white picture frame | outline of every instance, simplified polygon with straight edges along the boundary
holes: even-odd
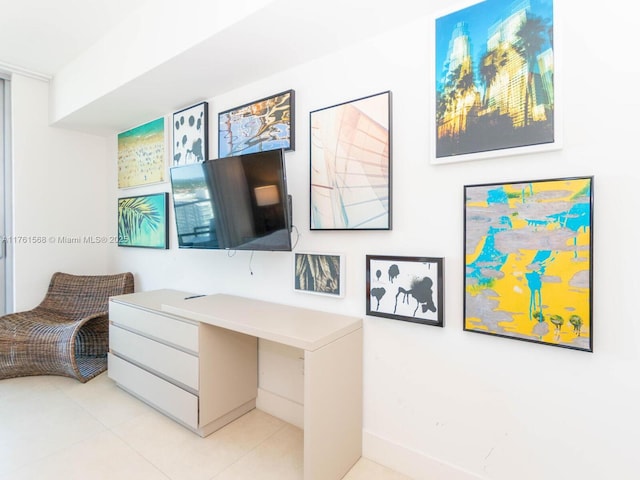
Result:
[[[431,48],[433,61],[429,79],[431,96],[430,129],[430,163],[435,165],[558,150],[562,147],[561,83],[560,40],[557,31],[555,2],[532,0],[526,9],[512,11],[512,0],[473,0],[433,17]],[[517,40],[515,22],[541,22],[537,25],[529,24],[542,40],[542,46],[530,55],[517,55],[514,45]],[[518,96],[512,93],[516,84],[520,85]],[[529,71],[534,73],[529,84]]]
[[[345,255],[336,253],[300,252],[294,252],[293,275],[294,291],[339,298],[344,296],[345,290]]]

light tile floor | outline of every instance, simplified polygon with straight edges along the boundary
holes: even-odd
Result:
[[[261,411],[254,410],[207,437],[202,438],[179,425],[115,386],[105,373],[84,384],[65,377],[43,376],[0,380],[0,479],[5,480],[86,480],[116,479],[155,480],[297,480],[302,479],[302,430]],[[343,480],[409,480],[407,477],[362,457]]]

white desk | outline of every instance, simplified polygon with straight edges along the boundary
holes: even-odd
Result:
[[[241,297],[221,294],[185,299],[189,294],[172,290],[161,290],[112,297],[112,305],[123,304],[135,309],[148,310],[151,314],[177,321],[193,322],[200,331],[200,356],[211,351],[210,344],[225,345],[224,335],[240,335],[235,340],[246,365],[246,352],[252,352],[251,339],[261,338],[304,350],[304,480],[336,480],[342,478],[360,457],[362,450],[362,320],[358,318],[283,305]],[[218,428],[221,422],[232,420],[254,406],[257,393],[257,382],[253,368],[248,371],[241,358],[232,356],[236,349],[228,349],[220,355],[225,375],[217,375],[211,392],[243,391],[233,404],[227,406],[228,410],[211,424]],[[200,378],[211,368],[215,371],[215,365],[201,363]],[[200,393],[201,410],[213,399]],[[238,378],[249,376],[249,383],[241,382],[238,386]],[[254,353],[249,353],[254,369],[257,362]],[[246,395],[247,385],[251,385],[250,400]],[[202,430],[198,433],[210,433],[211,425]],[[235,371],[237,362],[241,362],[239,370]],[[116,350],[110,357],[118,356]],[[115,364],[121,360],[114,358]],[[171,381],[165,374],[164,379]]]

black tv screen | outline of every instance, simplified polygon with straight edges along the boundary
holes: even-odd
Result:
[[[287,251],[291,251],[290,205],[287,192],[283,150],[274,150],[205,161],[171,168],[170,175],[179,248]]]

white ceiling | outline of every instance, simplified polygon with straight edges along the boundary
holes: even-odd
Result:
[[[148,0],[0,0],[0,69],[3,64],[46,76],[53,76],[55,72],[78,56],[82,51],[95,42],[121,20],[124,15],[143,4]]]
[[[307,0],[277,0],[262,10],[178,56],[74,112],[55,124],[59,126],[100,134],[118,132],[201,99],[207,99],[347,46],[352,43],[401,25],[455,0],[432,2],[421,0],[325,0],[320,2]],[[0,71],[4,64],[50,77],[103,36],[129,13],[145,4],[150,0],[0,0]],[[186,71],[185,65],[198,65],[199,75],[184,76],[178,73]],[[284,29],[264,29],[270,22],[286,25]],[[256,56],[256,45],[278,45],[278,49],[261,48]]]

